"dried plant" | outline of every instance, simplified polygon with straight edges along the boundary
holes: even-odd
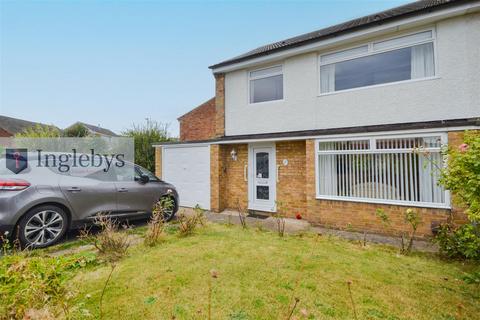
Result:
[[[197,209],[198,210],[194,210],[194,214],[186,216],[184,212],[183,212],[179,215],[178,219],[179,223],[179,228],[180,236],[187,236],[193,234],[197,228],[200,223],[203,227],[206,223],[204,215],[204,211],[202,208],[201,210]]]
[[[129,241],[128,234],[124,233],[118,231],[118,224],[114,219],[103,214],[99,214],[95,219],[94,223],[102,229],[98,234],[93,235],[87,231],[84,231],[81,236],[84,239],[92,243],[98,251],[99,258],[106,262],[110,265],[110,271],[103,287],[100,299],[100,319],[103,319],[103,300],[106,289],[114,271],[119,261],[126,256],[128,248],[130,244]]]
[[[206,210],[200,207],[201,206],[197,204],[193,209],[196,216],[197,216],[199,223],[203,226],[207,225],[206,224],[206,219],[205,214]]]
[[[213,287],[212,280],[218,278],[218,273],[216,270],[212,269],[211,271],[210,269],[210,275],[208,285],[208,319],[211,320],[211,315],[212,299],[212,295]]]
[[[165,219],[166,212],[170,211],[174,205],[173,199],[165,197],[156,202],[152,210],[152,215],[150,220],[148,224],[147,230],[144,241],[144,244],[148,246],[154,246],[159,243],[163,235],[164,235]]]
[[[356,320],[358,319],[357,315],[356,306],[353,297],[352,291],[351,289],[352,281],[348,280],[347,283],[347,284],[349,295],[351,302],[354,315],[354,319]]]
[[[248,216],[248,209],[247,211],[246,207],[242,206],[239,200],[237,200],[237,209],[239,220],[243,229],[247,229],[248,225],[247,227],[246,217]]]
[[[272,214],[272,216],[275,220],[275,221],[277,228],[277,232],[280,237],[284,237],[285,233],[285,223],[286,225],[284,210],[285,212],[285,207],[284,207],[282,202],[277,201],[276,203],[277,207],[277,211],[276,212]]]
[[[287,318],[285,319],[289,320],[291,319],[295,310],[297,306],[299,301],[300,301],[298,297],[296,297],[294,301],[294,303],[291,309],[288,314]]]

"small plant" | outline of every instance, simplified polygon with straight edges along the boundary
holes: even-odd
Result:
[[[197,228],[200,223],[203,227],[206,223],[204,215],[204,210],[199,207],[197,208],[199,209],[194,209],[194,214],[186,216],[184,212],[183,212],[179,215],[178,219],[179,223],[179,230],[180,236],[187,236],[193,234]]]
[[[247,229],[247,225],[246,218],[248,215],[248,210],[243,206],[241,204],[239,200],[237,200],[237,209],[239,220],[243,229]]]
[[[130,243],[129,244],[128,234],[119,232],[118,229],[118,225],[116,221],[105,215],[100,214],[96,218],[94,223],[102,229],[97,235],[92,235],[87,231],[82,234],[82,238],[93,243],[99,254],[99,258],[101,259],[110,265],[110,271],[103,287],[100,298],[100,319],[103,319],[103,300],[106,289],[114,271],[119,261],[126,256]]]
[[[174,204],[172,199],[168,197],[164,197],[159,200],[154,206],[152,210],[152,216],[148,224],[147,230],[144,241],[144,244],[148,246],[153,246],[157,245],[160,241],[164,233],[165,221],[164,221],[166,213],[170,211]]]
[[[283,203],[281,202],[276,202],[277,206],[277,212],[273,213],[272,216],[274,218],[277,228],[277,233],[280,237],[284,237],[285,231],[285,226],[286,222],[285,219],[285,215],[283,212]]]
[[[207,225],[206,224],[206,220],[205,213],[206,210],[200,207],[200,205],[196,204],[194,208],[193,207],[194,212],[198,219],[200,224],[203,226]]]
[[[416,231],[418,227],[421,223],[421,218],[419,214],[413,209],[410,208],[404,211],[404,219],[407,224],[411,227],[412,231],[409,233],[403,232],[401,236],[401,254],[408,254],[411,252]],[[408,239],[406,243],[405,244],[405,239]]]
[[[413,247],[414,237],[419,225],[422,223],[421,217],[418,212],[410,208],[404,211],[404,222],[410,226],[411,230],[410,232],[401,232],[400,236],[401,240],[400,253],[403,254],[409,254]],[[384,209],[379,208],[375,211],[375,215],[381,220],[382,225],[386,228],[390,227],[391,223],[391,219]]]
[[[388,227],[391,225],[391,221],[389,216],[385,211],[385,210],[381,208],[377,208],[375,213],[377,217],[381,220],[381,222],[384,227]]]
[[[18,237],[15,241],[10,241],[9,234],[8,230],[2,235],[0,235],[1,251],[1,253],[5,256],[9,254],[14,254],[21,251],[21,248],[20,243]]]

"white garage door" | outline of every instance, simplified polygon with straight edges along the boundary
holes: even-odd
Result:
[[[210,210],[210,146],[164,146],[162,154],[162,179],[174,185],[179,193],[180,201],[180,206],[191,207],[198,205],[204,209]]]

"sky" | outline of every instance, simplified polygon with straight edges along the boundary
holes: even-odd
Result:
[[[214,78],[208,66],[233,57],[260,46],[407,3],[412,1],[385,0],[272,1],[88,1],[12,1],[0,0],[0,115],[56,125],[62,129],[78,121],[99,125],[119,133],[148,119],[170,124],[171,136],[178,135],[178,117],[214,96]]]

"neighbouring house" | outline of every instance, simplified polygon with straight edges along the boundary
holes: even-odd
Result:
[[[215,136],[215,97],[214,97],[207,101],[185,114],[179,117],[178,119],[180,127],[180,134],[179,141],[207,140]]]
[[[89,134],[94,136],[113,137],[117,137],[118,135],[112,131],[108,129],[102,128],[102,127],[89,124],[81,122],[75,122],[75,123],[68,127],[63,130],[67,130],[79,125],[82,126],[87,129]]]
[[[54,126],[41,123],[24,120],[5,116],[0,116],[0,137],[12,137],[16,134],[21,133],[26,130],[37,126],[48,127],[54,128],[60,130],[60,129]]]
[[[199,206],[217,212],[231,208],[241,207],[267,214],[278,212],[293,218],[298,212],[305,219],[322,226],[395,234],[406,230],[402,213],[411,206],[422,214],[423,222],[418,231],[420,237],[431,236],[433,226],[452,218],[459,221],[463,219],[462,211],[452,205],[451,195],[438,184],[438,166],[445,165],[440,153],[444,145],[456,146],[461,143],[463,130],[480,130],[480,1],[432,1],[416,2],[267,45],[211,66],[216,82],[216,98],[180,117],[180,142],[156,144],[156,174],[178,188],[182,206]],[[375,215],[377,207],[389,211],[393,224],[384,227]]]

